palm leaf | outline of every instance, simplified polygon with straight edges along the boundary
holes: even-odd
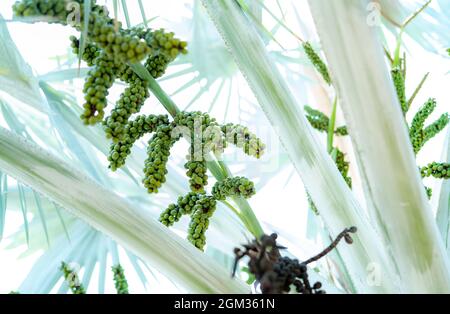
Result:
[[[266,115],[268,119],[278,132],[279,138],[319,210],[331,233],[336,235],[344,228],[355,224],[360,231],[354,244],[350,249],[346,248],[340,250],[348,266],[358,291],[390,291],[392,283],[389,279],[383,282],[383,286],[375,287],[368,287],[365,282],[365,269],[367,265],[375,261],[384,267],[389,278],[394,273],[388,265],[388,257],[384,254],[378,237],[372,227],[363,215],[363,211],[325,150],[320,146],[301,109],[297,104],[288,87],[268,55],[262,42],[252,25],[234,2],[228,1],[216,1],[204,0],[203,2],[220,33],[224,38],[245,77]]]
[[[41,110],[42,99],[39,90],[37,82],[32,73],[30,66],[24,61],[9,34],[6,23],[0,14],[0,90],[22,101],[27,101],[34,109]]]
[[[366,194],[369,209],[395,260],[395,264],[401,279],[401,289],[411,292],[441,292],[450,291],[450,266],[433,218],[416,164],[410,141],[399,103],[388,71],[385,65],[384,53],[374,28],[368,25],[366,19],[367,12],[363,2],[356,0],[349,0],[344,3],[316,0],[309,3],[337,91],[353,143]],[[358,33],[353,36],[347,36],[352,29],[358,29]]]
[[[79,169],[75,169],[62,160],[51,155],[35,145],[4,129],[0,129],[0,168],[14,177],[31,186],[37,191],[46,195],[78,217],[87,221],[96,228],[113,238],[147,262],[158,266],[161,271],[192,291],[203,292],[226,292],[247,291],[243,284],[228,277],[227,273],[186,241],[182,240],[155,221],[139,208],[130,205],[125,200],[103,188],[89,179]],[[173,251],[177,251],[177,256],[172,255]]]

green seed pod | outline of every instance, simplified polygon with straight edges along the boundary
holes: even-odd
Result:
[[[429,163],[427,166],[420,168],[422,177],[427,177],[432,176],[436,178],[443,179],[449,179],[450,177],[450,163],[445,163],[431,162],[433,163]]]
[[[95,124],[103,120],[104,114],[104,109],[107,105],[107,100],[108,90],[114,84],[116,67],[114,63],[105,53],[101,53],[101,55],[94,61],[95,65],[88,73],[86,77],[83,92],[85,96],[84,111],[81,118],[85,124]]]
[[[16,1],[12,8],[14,16],[19,17],[39,17],[46,18],[47,23],[59,23],[64,24],[66,23],[68,11],[65,10],[65,2],[58,0],[23,0],[21,1]]]
[[[124,165],[127,158],[131,152],[131,148],[136,141],[146,134],[155,132],[156,128],[161,125],[169,125],[169,120],[167,115],[138,115],[133,121],[129,121],[124,127],[122,140],[117,143],[111,144],[110,151],[108,158],[110,170],[114,171]]]
[[[93,11],[90,15],[89,19],[88,34],[89,38],[100,47],[115,60],[125,63],[129,62],[134,63],[140,62],[142,60],[151,52],[151,50],[144,41],[139,39],[139,37],[131,35],[130,33],[123,30],[121,28],[116,22],[103,14]]]
[[[152,55],[146,60],[145,65],[145,66],[149,72],[152,76],[155,79],[160,77],[163,76],[169,64],[169,63],[173,60],[164,54],[158,53],[154,55]]]
[[[121,95],[109,117],[107,117],[103,124],[107,138],[112,138],[113,142],[116,143],[122,139],[128,120],[132,114],[139,112],[145,101],[150,95],[146,87],[145,81],[141,80],[137,75],[134,75],[134,79]]]
[[[448,113],[444,113],[434,122],[426,127],[423,131],[424,137],[424,143],[425,143],[436,135],[444,129],[448,124],[450,119]]]
[[[435,100],[430,98],[418,111],[415,115],[410,126],[409,133],[413,148],[414,152],[417,154],[427,141],[433,137],[445,128],[449,121],[449,117],[447,113],[443,114],[440,118],[424,129],[425,121],[431,114],[434,110],[436,106]]]
[[[225,142],[219,125],[216,120],[208,115],[208,114],[197,111],[193,112],[184,112],[184,111],[177,114],[174,120],[177,126],[188,128],[190,132],[188,140],[190,140],[191,146],[189,159],[195,161],[204,161],[207,154],[211,151],[217,155],[220,155],[223,151]]]
[[[143,183],[149,193],[157,193],[162,184],[165,183],[167,171],[166,166],[170,153],[171,148],[180,137],[172,137],[172,131],[175,125],[172,123],[168,125],[161,125],[157,127],[156,132],[149,142],[148,148],[147,149],[148,157],[145,162]]]
[[[320,111],[316,109],[311,108],[311,107],[306,105],[304,108],[306,113],[306,117],[312,127],[319,131],[328,133],[329,122],[329,118],[327,115]],[[348,135],[347,127],[345,126],[340,126],[335,129],[334,134],[341,136],[345,136]]]
[[[204,197],[204,194],[194,193],[196,192],[191,192],[186,195],[179,197],[176,204],[171,204],[167,207],[165,211],[162,212],[158,220],[167,227],[172,226],[176,222],[178,222],[180,218],[184,215],[189,215],[193,212],[195,204],[200,198]]]
[[[89,65],[87,66],[93,66],[95,61],[95,59],[99,57],[101,52],[96,45],[88,42],[82,54],[81,59],[84,61]],[[74,36],[70,36],[72,50],[74,54],[78,55],[79,53],[79,48],[80,44],[79,39]]]
[[[85,289],[81,283],[76,272],[69,267],[65,262],[62,262],[61,265],[60,269],[63,273],[65,279],[69,286],[69,287],[73,294],[84,294],[86,293]]]
[[[187,42],[178,39],[174,37],[174,32],[165,32],[165,30],[161,28],[161,29],[148,32],[145,36],[145,39],[149,47],[156,51],[158,51],[169,57],[173,61],[180,53],[185,54],[187,53],[186,46],[187,48]]]
[[[188,239],[192,244],[198,248],[203,251],[204,247],[206,243],[206,238],[205,234],[209,226],[209,220],[212,216],[216,208],[216,200],[211,196],[202,196],[196,203],[194,207],[189,226],[188,233]]]
[[[431,199],[432,195],[432,189],[428,187],[425,186],[425,189],[428,199]]]
[[[112,267],[112,269],[114,277],[113,277],[117,294],[129,294],[128,288],[128,284],[126,278],[124,274],[124,270],[121,266],[120,264],[117,265]]]
[[[302,45],[306,55],[315,68],[321,75],[327,84],[330,84],[331,82],[327,67],[318,54],[314,50],[309,42],[304,42],[303,45]]]
[[[248,179],[244,177],[230,177],[218,182],[213,186],[212,190],[212,194],[216,200],[224,200],[228,197],[235,196],[240,196],[245,198],[249,198],[255,194],[255,190],[253,182]]]
[[[256,135],[249,131],[247,127],[237,124],[230,123],[222,126],[222,131],[224,135],[226,142],[233,144],[242,149],[245,154],[258,158],[263,154],[265,149],[265,145]]]
[[[345,160],[345,156],[344,153],[339,150],[340,149],[335,148],[337,153],[336,155],[336,159],[335,163],[336,163],[338,169],[343,177],[350,188],[352,187],[352,181],[350,177],[348,176],[349,164],[350,163]]]
[[[403,114],[405,115],[409,109],[405,94],[405,78],[403,74],[403,71],[398,67],[391,69],[391,75],[398,98]]]
[[[190,178],[189,181],[190,187],[193,192],[204,192],[204,188],[208,183],[208,181],[206,161],[188,161],[184,166],[186,170],[186,175]]]

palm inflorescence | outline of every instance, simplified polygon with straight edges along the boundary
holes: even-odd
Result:
[[[92,125],[101,123],[106,136],[112,141],[108,158],[110,170],[114,171],[123,166],[135,142],[147,134],[153,134],[148,142],[147,155],[144,166],[142,183],[149,193],[157,193],[166,180],[168,159],[172,148],[178,140],[184,137],[191,143],[185,166],[191,192],[179,198],[176,204],[171,205],[160,215],[160,221],[168,227],[180,219],[182,215],[191,215],[191,221],[188,232],[188,240],[198,248],[203,250],[206,242],[205,234],[218,200],[223,201],[228,197],[235,196],[250,198],[255,192],[253,182],[243,177],[228,178],[215,184],[210,195],[204,190],[208,183],[207,162],[211,154],[219,158],[229,143],[242,149],[245,154],[258,158],[264,153],[265,144],[244,126],[230,123],[222,125],[206,113],[200,112],[179,112],[170,120],[168,115],[137,115],[150,95],[148,88],[148,82],[133,71],[132,65],[143,62],[145,68],[154,79],[161,77],[169,65],[178,55],[187,53],[187,43],[175,37],[173,32],[167,32],[163,29],[149,29],[142,27],[123,28],[120,22],[110,17],[106,9],[92,1],[87,24],[84,19],[84,1],[79,0],[81,18],[79,23],[72,26],[86,35],[83,39],[70,36],[72,50],[91,67],[86,77],[83,89],[84,97],[83,112],[80,117],[85,124]],[[17,17],[38,17],[46,21],[72,25],[68,16],[69,12],[64,9],[64,1],[23,0],[15,3],[13,9]],[[118,79],[127,85],[107,117],[104,110],[108,104],[107,97],[110,89]]]

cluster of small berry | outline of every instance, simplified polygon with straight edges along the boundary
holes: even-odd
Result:
[[[209,226],[209,222],[216,208],[217,201],[223,201],[229,197],[238,196],[248,198],[255,194],[254,183],[243,177],[233,177],[217,182],[212,189],[212,195],[208,195],[204,192],[199,193],[195,192],[191,192],[184,196],[179,198],[176,204],[171,204],[160,215],[160,222],[169,227],[179,220],[184,215],[190,215],[191,218],[188,230],[188,240],[199,249],[203,250],[206,243],[206,238],[205,234]]]

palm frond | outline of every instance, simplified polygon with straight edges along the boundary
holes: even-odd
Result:
[[[10,36],[5,21],[0,14],[0,90],[22,101],[26,101],[37,110],[41,110],[42,99],[37,82],[33,74],[30,66],[24,61],[17,48]]]
[[[31,186],[36,190],[44,194],[68,210],[91,224],[97,229],[112,237],[149,263],[158,266],[162,271],[193,291],[204,292],[230,292],[240,291],[245,292],[247,288],[240,282],[230,279],[225,271],[188,243],[172,233],[149,217],[147,213],[134,206],[130,206],[125,200],[103,188],[91,180],[87,178],[85,174],[26,140],[4,129],[0,129],[0,168],[21,181]],[[177,256],[172,255],[173,250],[178,252]],[[33,169],[39,169],[38,173]],[[134,235],[138,232],[139,236]]]

